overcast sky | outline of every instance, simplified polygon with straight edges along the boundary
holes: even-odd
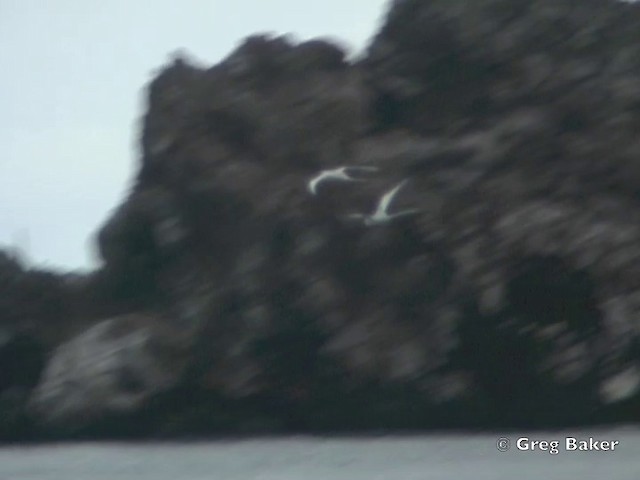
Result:
[[[0,246],[18,245],[25,251],[27,258],[40,266],[85,269],[97,265],[93,234],[124,197],[138,160],[137,155],[138,121],[143,112],[144,87],[157,67],[165,63],[170,53],[181,47],[206,64],[213,64],[225,56],[247,35],[259,32],[293,33],[298,40],[320,36],[336,38],[353,51],[361,50],[377,27],[386,8],[386,0],[326,0],[315,2],[287,0],[0,0],[0,56],[3,74],[0,78],[0,210]]]

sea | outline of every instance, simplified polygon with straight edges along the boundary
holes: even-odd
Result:
[[[612,429],[484,434],[450,433],[405,436],[343,437],[294,436],[290,437],[229,439],[208,441],[132,443],[111,442],[67,443],[31,445],[6,445],[0,448],[0,480],[296,480],[456,480],[549,479],[640,480],[640,427],[626,427]],[[609,442],[605,452],[602,441]],[[579,446],[592,449],[580,451]]]

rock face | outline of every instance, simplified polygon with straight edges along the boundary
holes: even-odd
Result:
[[[361,60],[349,64],[340,48],[320,40],[296,44],[284,37],[254,36],[214,67],[201,70],[179,56],[148,86],[148,104],[141,137],[142,156],[136,187],[98,235],[105,268],[86,281],[85,292],[101,300],[89,317],[156,311],[167,320],[138,322],[110,319],[91,328],[57,349],[30,401],[42,418],[91,427],[98,417],[125,412],[129,419],[154,418],[149,433],[208,433],[226,430],[544,426],[637,420],[640,412],[640,113],[640,6],[612,0],[428,0],[397,0],[391,4],[386,21]],[[372,209],[380,195],[405,177],[409,179],[391,208],[417,208],[420,212],[371,229],[344,216]],[[309,194],[305,183],[320,170],[346,164],[378,166],[367,182],[322,184],[316,197]],[[159,353],[134,339],[150,338],[155,324],[180,333],[180,346]],[[120,377],[134,370],[135,392]]]
[[[74,311],[76,288],[68,282],[72,276],[37,270],[27,270],[17,256],[0,251],[0,440],[9,439],[19,439],[28,437],[31,426],[25,408],[30,392],[37,382],[46,360],[47,351],[64,337],[65,333],[73,329],[74,323],[69,321]]]
[[[104,320],[83,333],[57,348],[45,370],[38,386],[33,392],[29,408],[40,422],[66,428],[74,427],[77,422],[90,423],[114,414],[122,415],[139,409],[146,399],[156,393],[167,389],[177,384],[184,364],[184,354],[180,355],[179,335],[174,332],[162,330],[161,319],[132,315]]]

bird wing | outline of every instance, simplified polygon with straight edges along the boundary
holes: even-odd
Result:
[[[362,171],[368,171],[372,172],[380,170],[378,169],[380,168],[373,166],[349,166],[345,167],[342,167],[349,170]]]
[[[326,178],[332,178],[337,180],[352,181],[362,181],[351,177],[347,171],[347,169],[351,167],[344,166],[331,170],[327,170],[323,173],[325,173]]]
[[[323,171],[318,175],[311,180],[309,181],[308,186],[309,191],[314,195],[318,194],[317,193],[317,187],[320,182],[324,180],[327,176],[327,172]]]
[[[308,189],[313,195],[317,195],[317,190],[319,183],[327,179],[332,179],[348,181],[365,181],[360,179],[356,179],[352,177],[347,173],[347,169],[353,167],[344,166],[333,169],[321,171],[316,177],[309,181],[308,185]],[[364,168],[376,168],[374,167],[361,167]]]
[[[338,171],[335,171],[332,177],[338,179],[348,181],[355,181],[355,179],[348,174],[345,169],[342,169]]]
[[[383,195],[379,203],[378,207],[377,212],[382,213],[386,213],[387,209],[395,196],[402,187],[406,184],[407,180],[404,180],[401,182],[392,189]]]
[[[403,211],[389,215],[389,218],[395,218],[410,215],[416,214],[420,212],[420,210],[418,209],[408,209]]]

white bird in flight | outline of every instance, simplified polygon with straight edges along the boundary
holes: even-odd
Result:
[[[322,182],[326,180],[345,181],[350,181],[357,182],[366,180],[353,178],[349,173],[349,171],[367,171],[371,172],[378,171],[378,167],[368,166],[344,166],[333,169],[320,171],[320,173],[308,182],[308,189],[312,195],[316,195],[318,186]]]
[[[362,220],[364,224],[368,226],[381,225],[387,223],[395,218],[415,214],[420,211],[417,209],[409,209],[393,214],[389,214],[387,211],[394,198],[402,187],[409,181],[405,179],[383,195],[380,200],[374,212],[368,215],[364,214],[351,214],[346,217],[348,218]]]

